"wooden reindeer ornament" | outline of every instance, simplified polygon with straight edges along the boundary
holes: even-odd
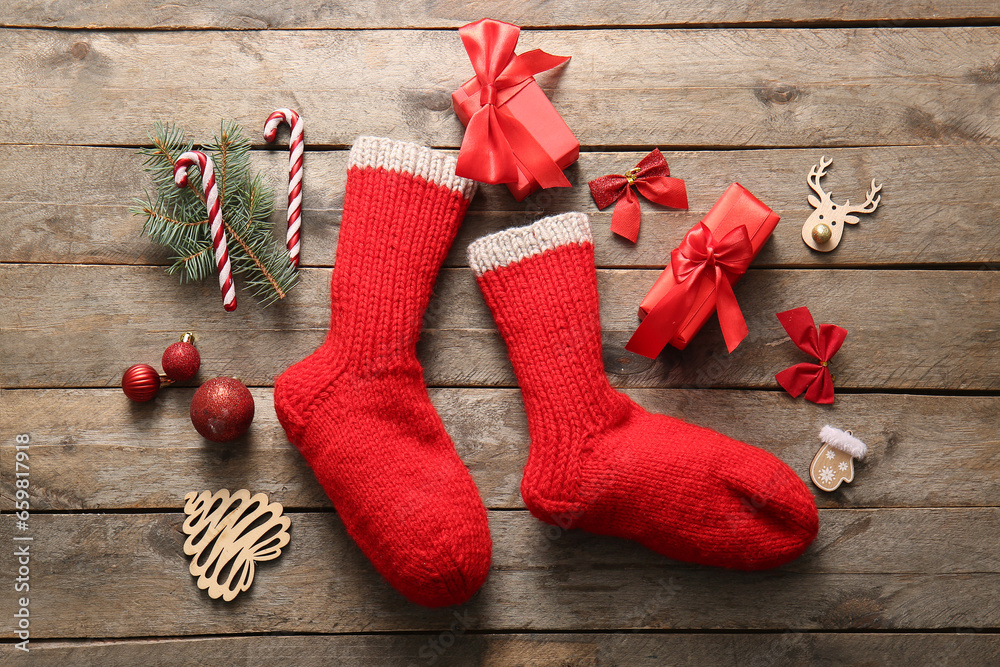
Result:
[[[836,248],[842,238],[845,224],[858,224],[859,218],[853,213],[871,213],[875,211],[880,202],[881,196],[875,196],[883,188],[872,179],[865,203],[860,206],[852,206],[849,199],[842,205],[835,204],[832,199],[832,192],[825,192],[820,184],[820,180],[826,173],[827,168],[832,164],[832,160],[822,156],[819,164],[812,167],[807,178],[807,182],[817,195],[808,195],[808,201],[815,209],[803,225],[801,232],[803,241],[812,249],[823,252],[828,252]]]

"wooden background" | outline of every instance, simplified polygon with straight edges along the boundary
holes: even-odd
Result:
[[[31,434],[31,654],[13,649],[13,517],[0,521],[0,653],[11,663],[115,665],[238,664],[548,665],[995,664],[1000,650],[1000,354],[1000,233],[1000,7],[995,0],[761,1],[515,3],[500,10],[485,2],[320,3],[286,0],[253,10],[234,0],[170,3],[13,0],[0,7],[0,239],[0,385],[0,490],[5,514],[13,507],[14,434]],[[477,598],[459,609],[427,610],[407,603],[372,571],[275,419],[270,396],[274,376],[317,346],[324,335],[348,147],[358,134],[384,135],[456,150],[463,134],[448,95],[472,73],[455,28],[486,15],[522,24],[521,50],[539,47],[574,59],[539,80],[583,145],[580,161],[567,172],[575,188],[538,193],[518,205],[501,185],[481,188],[441,277],[420,347],[432,395],[488,506],[495,545],[493,572]],[[803,558],[776,571],[748,575],[675,563],[625,541],[554,531],[525,512],[517,490],[528,444],[522,404],[504,351],[463,259],[467,242],[483,234],[568,210],[590,212],[596,237],[607,365],[612,380],[645,406],[704,424],[772,451],[805,477],[823,423],[853,429],[872,450],[852,485],[818,496],[820,536]],[[279,105],[300,109],[307,123],[302,282],[285,302],[264,312],[245,294],[236,314],[223,312],[214,282],[181,286],[163,270],[168,258],[144,238],[128,207],[149,185],[135,151],[155,120],[178,121],[201,143],[225,116],[241,121],[259,144],[263,118]],[[690,347],[650,362],[623,352],[638,302],[682,235],[736,179],[784,218],[737,292],[752,333],[735,353],[727,356],[714,319]],[[181,548],[182,498],[188,491],[229,487],[265,491],[290,510],[293,540],[280,560],[260,566],[254,587],[231,604],[211,600],[195,586]],[[197,330],[204,377],[237,374],[253,388],[258,414],[248,437],[228,446],[211,445],[197,437],[186,415],[193,387],[168,388],[151,404],[131,405],[118,388],[122,369],[135,362],[157,363],[163,348],[187,328]],[[635,247],[611,236],[609,212],[596,212],[585,183],[602,173],[620,173],[657,145],[688,186],[692,210],[680,213],[645,204],[641,239]],[[851,332],[835,363],[838,402],[830,408],[793,400],[776,387],[774,373],[801,359],[773,315],[800,304]],[[885,182],[882,207],[847,233],[838,251],[812,254],[798,238],[808,208],[805,175],[823,154],[835,158],[825,187],[856,202],[873,176]],[[285,143],[253,155],[283,191]]]

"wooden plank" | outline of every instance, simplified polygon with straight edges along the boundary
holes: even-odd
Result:
[[[779,213],[783,220],[757,259],[756,266],[790,267],[943,264],[982,264],[1000,261],[1000,236],[982,233],[1000,216],[1000,149],[992,146],[895,147],[775,150],[763,156],[760,151],[681,151],[665,153],[675,175],[686,179],[691,209],[677,212],[645,203],[641,239],[633,246],[609,233],[612,210],[596,211],[586,182],[606,173],[621,173],[642,158],[644,153],[585,153],[568,173],[575,187],[541,192],[517,204],[503,186],[484,186],[475,199],[446,265],[465,266],[465,250],[473,239],[512,225],[525,224],[545,215],[574,210],[589,212],[595,232],[597,261],[600,266],[661,267],[686,231],[701,219],[730,181],[739,181]],[[0,235],[9,241],[0,248],[0,262],[168,264],[166,254],[141,235],[142,220],[127,211],[136,198],[144,198],[151,181],[141,170],[141,159],[133,150],[66,146],[0,146]],[[839,198],[859,199],[873,176],[885,183],[881,208],[851,231],[835,253],[823,254],[810,251],[800,240],[800,226],[810,213],[805,176],[823,153],[835,159],[825,184]],[[303,265],[332,266],[342,210],[347,151],[311,151],[307,156],[304,196]],[[255,161],[281,192],[287,175],[284,149],[254,152]],[[284,205],[275,212],[276,227],[284,227]],[[51,169],[54,164],[74,164],[74,169]]]
[[[175,4],[137,3],[119,0],[83,7],[67,0],[52,2],[25,0],[5,5],[0,13],[1,26],[64,28],[210,28],[230,30],[345,28],[431,28],[456,27],[496,13],[496,6],[483,0],[459,3],[451,1],[384,3],[366,0],[348,5],[331,4],[314,5],[300,0],[250,7],[235,0],[199,0]],[[588,0],[583,2],[561,3],[551,7],[519,2],[504,7],[503,19],[525,27],[682,25],[700,26],[716,24],[775,23],[877,22],[892,26],[906,21],[979,20],[1000,15],[995,3],[985,0],[888,0],[878,3],[832,3],[818,6],[801,0],[772,0],[756,3],[696,1],[682,4],[665,4],[647,0],[626,5],[602,0]]]
[[[932,629],[951,627],[995,627],[1000,621],[1000,606],[994,587],[1000,563],[995,546],[1000,534],[1000,508],[899,510],[822,510],[820,536],[804,557],[779,570],[754,573],[735,572],[674,563],[632,542],[552,529],[523,511],[490,513],[495,562],[489,579],[475,599],[457,611],[474,631],[515,630],[727,629],[731,630]],[[291,513],[292,541],[279,560],[259,565],[253,588],[231,604],[208,599],[188,572],[180,525],[184,514],[36,514],[31,517],[30,607],[32,636],[38,639],[244,633],[257,631],[329,633],[446,629],[455,619],[455,609],[428,610],[409,603],[380,579],[332,513]],[[5,596],[0,631],[11,637],[13,596]],[[13,555],[4,555],[2,575],[9,581],[13,578]],[[3,522],[0,535],[9,545],[14,523]]]
[[[548,30],[527,33],[521,49],[538,47],[574,58],[563,70],[539,78],[584,146],[788,146],[989,144],[1000,138],[996,96],[998,27],[794,30]],[[259,126],[269,109],[286,104],[295,106],[307,120],[311,145],[344,146],[360,134],[388,135],[438,146],[458,147],[463,129],[450,106],[450,93],[473,73],[460,41],[454,31],[299,31],[231,32],[209,40],[203,32],[120,32],[12,30],[0,33],[0,70],[7,72],[6,93],[0,101],[0,136],[6,144],[145,144],[147,129],[153,120],[182,120],[197,137],[210,137],[224,114],[248,126]]]
[[[807,482],[821,508],[1000,506],[1000,463],[995,458],[1000,397],[851,394],[839,396],[835,405],[823,411],[775,392],[712,390],[633,390],[626,392],[650,411],[673,415],[763,447],[789,464]],[[170,388],[151,404],[134,405],[116,389],[4,391],[1,397],[0,433],[30,433],[31,504],[35,510],[168,509],[182,507],[184,494],[193,490],[251,487],[277,498],[286,508],[330,508],[330,504],[302,458],[286,440],[274,414],[270,389],[253,389],[256,405],[255,423],[247,437],[227,446],[208,444],[193,431],[187,413],[193,389]],[[519,391],[511,389],[447,389],[431,389],[431,396],[489,508],[523,509],[519,488],[529,440]],[[817,491],[808,480],[808,466],[818,447],[818,430],[828,422],[850,428],[870,446],[869,458],[857,465],[856,481],[831,494]],[[13,510],[14,478],[0,475],[0,509]],[[12,461],[14,442],[12,438],[0,444],[0,460]]]
[[[638,387],[680,387],[777,388],[773,374],[807,357],[793,346],[773,315],[786,309],[807,304],[819,322],[833,321],[852,332],[833,365],[839,389],[996,390],[1000,385],[1000,359],[992,351],[998,340],[1000,273],[993,271],[857,271],[849,269],[752,270],[736,288],[751,333],[733,355],[726,355],[720,331],[712,319],[685,352],[669,348],[654,362],[626,353],[622,348],[637,324],[636,307],[659,273],[651,270],[602,270],[597,274],[601,291],[606,367],[616,385]],[[270,384],[278,373],[310,352],[324,340],[329,315],[328,270],[303,269],[300,284],[280,306],[262,311],[247,299],[235,314],[223,312],[213,284],[177,286],[177,279],[154,267],[0,264],[0,294],[8,295],[8,306],[0,315],[0,356],[6,360],[0,385],[13,388],[117,386],[124,367],[142,360],[155,362],[165,343],[187,329],[198,330],[205,373],[237,375],[250,385]],[[425,319],[421,353],[430,386],[513,386],[514,379],[493,322],[468,269],[445,269]]]
[[[785,664],[868,664],[873,660],[885,667],[910,667],[916,664],[990,664],[1000,650],[1000,636],[989,633],[820,633],[794,632],[746,634],[713,633],[621,634],[574,633],[570,634],[469,634],[456,618],[456,627],[431,634],[319,636],[249,636],[92,642],[30,642],[32,664],[42,667],[125,665],[143,665],[147,667],[174,667],[180,664],[280,664],[292,656],[299,667],[325,667],[332,664],[457,665],[493,665],[508,664],[557,667],[568,665],[587,666],[624,664],[634,667],[690,666],[699,667],[708,664],[722,666]],[[18,654],[10,643],[0,647],[0,655],[14,659]]]

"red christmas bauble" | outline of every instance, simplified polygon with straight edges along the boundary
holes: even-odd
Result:
[[[190,342],[184,340],[171,344],[164,352],[161,361],[165,375],[175,381],[188,381],[196,375],[200,367],[200,355],[196,347]]]
[[[199,434],[214,442],[227,442],[242,436],[248,429],[254,417],[254,401],[249,391],[240,381],[230,377],[218,377],[205,382],[196,392],[191,402],[190,411],[191,420]]]
[[[126,370],[122,378],[122,389],[126,396],[134,402],[146,402],[155,397],[160,387],[161,382],[159,374],[154,368],[146,364],[135,364]]]

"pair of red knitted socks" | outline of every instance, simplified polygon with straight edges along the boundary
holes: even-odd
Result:
[[[379,572],[408,599],[428,607],[463,603],[481,587],[490,568],[491,542],[484,505],[428,397],[416,351],[422,321],[437,275],[475,191],[475,183],[456,176],[453,156],[400,141],[362,137],[351,150],[342,225],[331,283],[331,319],[326,341],[313,354],[286,370],[275,382],[275,411],[290,440],[299,448],[333,502],[347,530]],[[709,430],[646,411],[610,386],[603,369],[593,242],[586,215],[571,212],[481,238],[469,247],[469,262],[504,339],[524,397],[531,441],[521,489],[526,506],[538,519],[561,526],[633,539],[670,558],[709,565],[751,570],[778,566],[799,556],[817,535],[818,521],[815,503],[802,481],[773,455]]]

